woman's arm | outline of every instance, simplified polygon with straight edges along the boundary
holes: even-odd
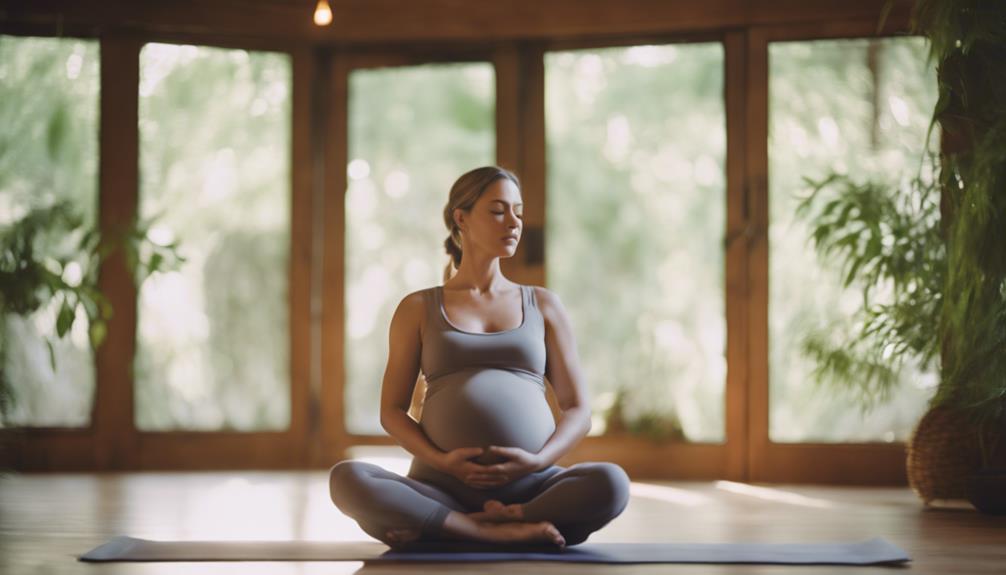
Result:
[[[539,468],[547,468],[571,450],[591,429],[591,414],[588,391],[581,368],[572,326],[565,308],[557,295],[545,288],[534,286],[536,299],[545,321],[546,331],[545,337],[547,356],[545,375],[553,387],[558,404],[562,412],[555,431],[537,455]]]
[[[445,453],[431,442],[417,422],[407,415],[420,368],[421,346],[420,328],[425,309],[421,292],[413,292],[401,300],[392,317],[389,333],[389,355],[383,379],[380,404],[380,420],[382,427],[415,457],[435,468],[443,470]]]

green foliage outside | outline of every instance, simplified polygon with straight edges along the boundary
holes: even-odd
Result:
[[[134,361],[136,426],[143,430],[228,430],[247,431],[287,429],[291,421],[289,299],[291,216],[291,188],[290,184],[292,63],[289,54],[152,43],[142,46],[139,65],[140,215],[159,222],[150,232],[167,241],[180,240],[185,266],[146,281],[138,295],[137,353]]]
[[[548,181],[546,215],[546,284],[561,297],[574,325],[584,374],[591,391],[594,419],[591,434],[633,433],[657,440],[680,439],[721,443],[725,438],[726,327],[723,240],[725,233],[726,200],[725,169],[726,129],[723,90],[724,50],[718,42],[552,52],[545,56]]]
[[[56,326],[64,300],[49,297],[50,290],[76,286],[95,265],[83,257],[92,245],[82,241],[83,229],[93,229],[97,222],[98,42],[0,36],[0,226],[4,239],[3,268],[12,275],[3,292],[20,291],[24,296],[5,295],[4,309],[21,308],[22,313],[3,312],[0,334],[4,355],[0,370],[5,375],[8,400],[3,409],[3,425],[31,424],[81,426],[89,422],[94,379],[88,320],[82,308],[66,338],[57,337]],[[9,301],[27,298],[36,300],[30,306]],[[70,312],[63,311],[64,327]],[[58,369],[52,369],[54,355]]]
[[[906,441],[939,381],[933,366],[912,355],[896,363],[890,345],[849,346],[851,335],[862,329],[892,328],[883,323],[896,297],[909,286],[890,281],[889,268],[860,268],[844,259],[847,251],[885,254],[894,271],[924,272],[907,268],[931,254],[909,254],[903,248],[918,237],[906,234],[907,221],[896,218],[902,206],[931,215],[936,196],[923,194],[927,176],[931,185],[931,163],[926,165],[926,132],[936,99],[935,72],[926,62],[924,38],[920,37],[824,40],[774,43],[769,45],[769,217],[769,323],[770,439],[780,442]],[[856,186],[843,205],[836,192],[839,182],[866,180],[877,184]],[[815,254],[825,235],[839,237],[838,247]],[[857,314],[865,293],[880,316]],[[866,384],[866,374],[884,376],[886,384]],[[876,189],[891,189],[888,196],[876,196]],[[811,215],[823,214],[816,229]],[[899,387],[896,395],[886,393],[891,384]]]

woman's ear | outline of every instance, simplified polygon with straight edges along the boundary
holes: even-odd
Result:
[[[460,208],[455,208],[452,213],[453,218],[455,223],[460,230],[466,230],[466,224],[464,221],[464,211]]]

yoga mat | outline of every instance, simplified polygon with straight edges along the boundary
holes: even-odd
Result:
[[[754,563],[777,564],[836,564],[859,565],[900,563],[911,560],[903,550],[882,538],[841,543],[585,543],[560,549],[552,547],[459,542],[418,543],[395,551],[380,542],[259,541],[158,541],[122,536],[118,536],[78,557],[80,561],[97,562],[121,561],[302,561],[480,562],[497,561],[550,561],[604,563]]]

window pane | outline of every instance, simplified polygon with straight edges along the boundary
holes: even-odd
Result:
[[[388,332],[393,312],[402,298],[413,291],[443,283],[443,270],[449,260],[442,243],[448,234],[441,215],[451,186],[460,175],[477,167],[495,163],[495,91],[493,67],[486,62],[352,71],[349,80],[349,143],[348,188],[345,200],[346,228],[346,306],[345,347],[346,369],[346,426],[351,433],[385,435],[379,421],[380,390],[388,356]]]
[[[146,44],[140,53],[141,216],[160,216],[150,233],[154,240],[179,240],[181,254],[187,259],[178,271],[158,274],[145,281],[139,294],[136,372],[136,423],[143,430],[184,429],[280,430],[288,427],[290,419],[289,339],[287,298],[290,224],[290,101],[291,67],[288,55],[165,44]]]
[[[96,223],[99,96],[99,42],[63,39],[0,36],[0,230],[22,219],[30,209],[50,206],[57,201],[68,201],[82,215],[85,229]],[[10,314],[0,329],[0,346],[3,350],[3,371],[12,388],[13,406],[5,425],[79,427],[89,425],[95,385],[94,362],[88,339],[88,319],[81,310],[65,338],[57,338],[54,326],[61,298],[55,298],[29,317]],[[71,255],[81,238],[82,230],[68,235],[61,231],[36,239],[46,256]],[[81,267],[67,266],[63,278],[71,284],[81,271]],[[50,337],[54,345],[55,373],[44,337]]]
[[[936,373],[924,373],[909,365],[893,401],[864,415],[849,394],[834,394],[829,388],[816,386],[811,374],[815,364],[801,354],[800,343],[806,331],[837,323],[847,326],[849,314],[861,303],[858,289],[842,290],[838,268],[823,266],[815,253],[806,222],[793,214],[799,197],[807,192],[802,178],[822,179],[832,169],[862,182],[873,178],[894,187],[916,175],[922,159],[927,127],[937,97],[935,73],[926,63],[926,46],[922,38],[864,39],[775,43],[770,45],[770,127],[769,131],[770,207],[770,293],[769,314],[770,354],[770,439],[777,442],[906,441],[936,382]]]
[[[723,50],[719,43],[653,46],[549,53],[545,59],[548,174],[547,284],[562,298],[574,323],[582,364],[592,392],[594,423],[591,434],[632,432],[668,438],[713,442],[724,440],[725,336],[724,267],[722,245],[725,228],[725,115],[723,99]]]

